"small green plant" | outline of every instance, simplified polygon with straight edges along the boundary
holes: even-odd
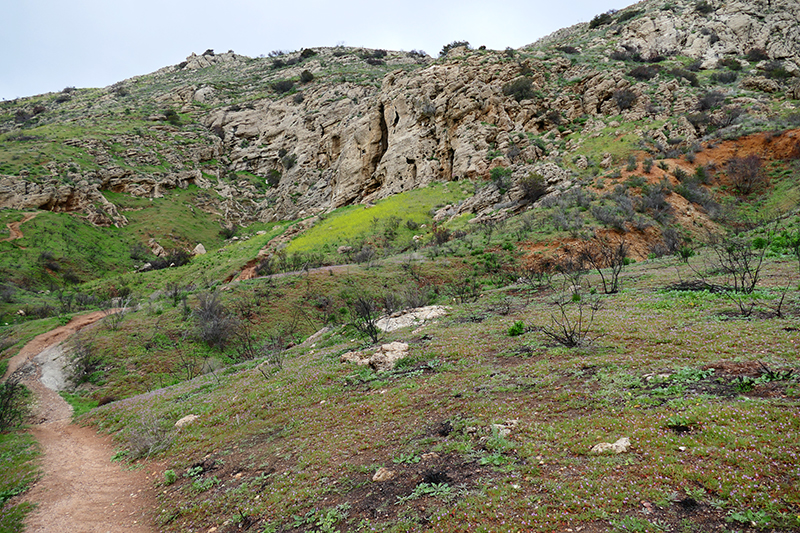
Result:
[[[770,515],[766,512],[762,510],[755,511],[750,509],[744,509],[746,510],[732,512],[726,519],[727,522],[732,523],[746,524],[753,527],[766,528],[770,526],[771,520]]]
[[[415,487],[411,494],[402,497],[398,497],[396,504],[401,504],[407,501],[429,496],[449,500],[453,495],[452,489],[450,485],[446,483],[432,483],[422,482]]]
[[[302,528],[305,526],[312,526],[311,531],[321,533],[334,533],[338,530],[335,527],[336,523],[344,519],[348,516],[350,505],[345,503],[329,509],[314,509],[301,516],[297,515],[293,515],[293,519],[292,528]]]
[[[735,390],[740,393],[745,393],[750,392],[755,389],[756,385],[758,384],[758,380],[748,376],[741,375],[733,379],[732,383]]]
[[[508,335],[512,337],[517,336],[523,335],[526,329],[525,325],[523,321],[516,321],[508,330]]]
[[[612,521],[611,524],[614,532],[624,533],[622,532],[648,533],[659,533],[668,529],[668,525],[657,522],[651,522],[647,520],[633,516],[626,516],[621,519]]]
[[[178,479],[178,475],[176,473],[173,469],[169,469],[165,471],[164,472],[164,481],[165,485],[170,485],[174,484],[177,480]]]
[[[402,453],[396,457],[392,459],[395,464],[415,464],[420,462],[421,460],[420,456],[410,452],[408,453]]]
[[[699,424],[694,417],[682,414],[678,414],[670,417],[666,420],[665,426],[669,429],[677,433],[687,433],[692,431],[697,428]]]
[[[221,483],[217,476],[213,476],[206,478],[197,478],[193,481],[191,486],[193,491],[197,493],[204,492]]]

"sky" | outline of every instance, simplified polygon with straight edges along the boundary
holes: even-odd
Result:
[[[339,0],[335,2],[319,0],[259,0],[192,0],[19,0],[6,3],[3,9],[3,28],[0,34],[0,99],[5,100],[59,91],[66,87],[102,87],[181,62],[193,52],[199,54],[210,48],[218,53],[230,51],[255,58],[273,51],[340,45],[395,50],[423,50],[435,58],[445,43],[467,40],[474,48],[483,45],[491,49],[519,48],[563,27],[590,20],[599,13],[632,5],[636,0],[414,0]]]

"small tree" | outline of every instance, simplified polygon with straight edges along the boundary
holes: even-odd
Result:
[[[601,301],[597,298],[588,295],[573,286],[561,291],[560,295],[553,302],[558,309],[551,314],[551,321],[549,325],[540,327],[539,330],[551,339],[568,348],[586,346],[596,339],[592,334],[592,325],[596,314],[602,307]]]
[[[350,306],[350,310],[351,320],[350,325],[363,335],[368,337],[373,344],[377,344],[379,340],[381,330],[377,326],[377,322],[381,315],[380,307],[376,299],[368,296],[360,296],[355,299]]]
[[[601,277],[604,293],[611,294],[618,292],[620,288],[619,276],[627,261],[628,247],[624,237],[614,242],[607,237],[595,235],[593,239],[584,242],[580,252],[581,256],[585,262],[595,269]]]

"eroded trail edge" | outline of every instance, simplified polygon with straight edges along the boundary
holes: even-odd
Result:
[[[25,496],[25,500],[37,504],[37,508],[25,521],[28,532],[55,533],[100,533],[113,532],[136,533],[152,533],[156,531],[150,514],[156,503],[152,482],[147,472],[125,470],[124,466],[110,461],[114,451],[110,438],[99,436],[93,429],[71,425],[72,408],[57,393],[59,379],[53,378],[63,364],[64,356],[61,343],[82,328],[92,324],[105,316],[102,311],[74,318],[66,325],[34,338],[9,364],[9,373],[18,370],[25,373],[24,382],[36,395],[35,424],[30,431],[43,450],[42,477]]]
[[[20,226],[24,223],[34,218],[38,213],[27,213],[21,221],[6,224],[10,234],[10,236],[2,241],[7,242],[23,238],[23,234],[21,231]]]

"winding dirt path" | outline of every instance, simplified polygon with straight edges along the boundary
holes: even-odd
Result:
[[[105,314],[101,311],[73,318],[69,324],[33,338],[9,364],[9,372],[19,369],[25,374],[24,383],[32,389],[37,399],[35,410],[35,424],[30,431],[43,449],[42,477],[24,497],[25,501],[36,503],[39,507],[26,518],[27,532],[44,533],[153,533],[157,531],[149,514],[156,504],[151,475],[144,471],[127,471],[119,464],[111,462],[114,449],[110,439],[101,437],[91,429],[71,424],[72,408],[51,387],[58,388],[59,379],[52,374],[58,374],[63,363],[61,343],[80,329],[100,320]]]
[[[20,229],[20,225],[34,218],[38,213],[27,213],[21,221],[9,223],[7,225],[8,230],[9,228],[10,236],[3,240],[5,242],[11,241],[23,238],[23,235]]]

